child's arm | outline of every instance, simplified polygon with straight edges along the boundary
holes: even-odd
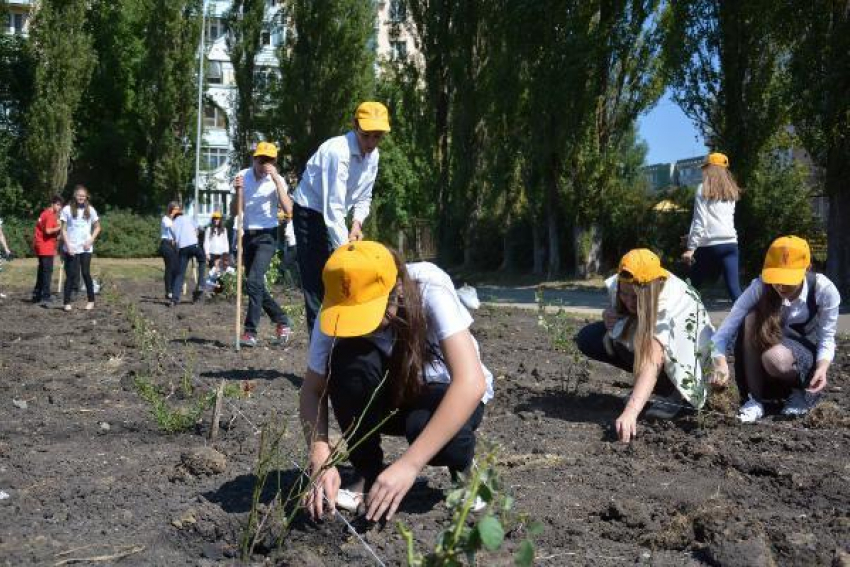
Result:
[[[467,328],[440,341],[441,347],[451,378],[451,382],[441,402],[426,427],[401,457],[379,475],[372,487],[367,498],[368,508],[366,519],[375,521],[386,515],[386,520],[391,520],[400,503],[413,484],[419,471],[453,438],[474,412],[486,391],[486,382],[471,334]]]
[[[652,344],[652,351],[650,361],[638,372],[633,390],[624,410],[615,423],[616,431],[621,442],[629,442],[636,436],[637,430],[636,424],[637,418],[652,394],[663,365],[664,358],[662,345],[654,338]]]
[[[0,245],[2,245],[4,251],[7,256],[11,253],[6,240],[5,235],[3,231],[2,226],[0,226]]]
[[[300,391],[299,402],[299,413],[308,450],[312,475],[318,474],[326,464],[332,453],[328,440],[328,414],[327,377],[316,372],[308,367],[306,375]],[[313,477],[314,487],[307,495],[305,506],[312,518],[321,518],[324,511],[324,497],[329,501],[329,508],[333,510],[341,481],[337,468],[333,467],[325,470],[317,477]]]

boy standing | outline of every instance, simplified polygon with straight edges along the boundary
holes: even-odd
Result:
[[[58,216],[63,206],[63,199],[57,195],[52,198],[50,207],[43,210],[39,217],[34,230],[33,247],[38,260],[37,279],[32,294],[32,303],[41,303],[43,307],[48,307],[52,299],[51,290],[50,290],[52,278],[54,260],[57,250],[58,237],[61,229]]]

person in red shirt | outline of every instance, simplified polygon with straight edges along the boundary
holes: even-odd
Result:
[[[33,247],[38,260],[37,280],[32,293],[33,304],[41,302],[43,306],[47,306],[51,300],[51,285],[54,257],[57,251],[57,242],[61,228],[58,217],[63,205],[63,199],[57,195],[52,198],[50,207],[46,208],[39,216],[34,232]]]

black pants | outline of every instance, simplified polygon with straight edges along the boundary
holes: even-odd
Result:
[[[33,302],[50,301],[51,297],[51,283],[53,271],[54,259],[54,255],[48,256],[38,256],[38,261],[37,280],[32,295]]]
[[[173,283],[171,291],[172,295],[171,299],[172,303],[179,303],[187,267],[191,258],[195,258],[197,270],[197,283],[194,291],[200,290],[203,285],[204,279],[206,258],[201,248],[197,245],[191,245],[178,250],[179,265]]]
[[[739,250],[737,244],[721,244],[697,248],[694,253],[694,263],[690,269],[690,277],[693,287],[699,290],[704,283],[712,283],[717,279],[718,274],[722,272],[729,297],[734,303],[741,294],[738,269],[739,261]]]
[[[246,280],[246,289],[248,297],[248,306],[244,326],[245,333],[256,334],[258,325],[263,311],[277,324],[291,325],[288,315],[272,297],[265,285],[265,275],[271,263],[272,258],[277,250],[276,235],[276,229],[271,229],[254,234],[246,232],[243,237],[243,249],[244,267],[247,275]]]
[[[337,340],[331,358],[330,377],[328,393],[337,420],[342,431],[351,431],[362,415],[360,426],[348,440],[348,446],[353,446],[384,419],[391,412],[389,385],[390,375],[367,412],[367,404],[383,378],[387,368],[387,358],[370,340],[362,338],[350,338]],[[448,388],[447,384],[426,384],[423,394],[411,404],[400,410],[376,433],[364,440],[350,455],[351,464],[366,481],[367,490],[384,468],[380,434],[403,436],[411,443],[422,433],[441,402]],[[445,466],[454,472],[465,471],[471,464],[474,456],[476,441],[475,432],[482,420],[485,404],[479,403],[478,407],[458,432],[434,457],[429,464],[433,466]]]
[[[322,271],[333,250],[329,239],[328,230],[321,213],[307,208],[295,204],[293,220],[297,246],[298,265],[300,274],[302,291],[304,295],[306,320],[308,328],[308,336],[312,336],[312,329],[323,300],[324,290],[322,279]]]
[[[159,252],[164,262],[164,273],[163,280],[166,295],[171,294],[179,266],[179,256],[176,247],[167,239],[161,239],[160,243]]]
[[[86,287],[87,297],[87,302],[94,302],[95,298],[92,279],[90,271],[92,254],[88,252],[71,255],[66,255],[65,264],[66,278],[63,291],[65,305],[70,304],[72,291],[79,286],[79,279],[81,275]]]
[[[589,358],[610,364],[629,372],[633,372],[634,360],[634,354],[620,344],[615,344],[615,356],[611,356],[605,349],[603,341],[607,331],[604,322],[599,321],[587,325],[578,332],[575,338],[576,344],[579,350]]]

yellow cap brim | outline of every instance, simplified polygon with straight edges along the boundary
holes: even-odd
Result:
[[[805,277],[806,269],[804,268],[797,269],[787,268],[765,268],[762,272],[762,281],[767,284],[786,285],[798,285],[802,283]]]
[[[359,118],[358,123],[360,129],[366,132],[376,132],[374,131],[389,132],[391,129],[388,120]]]
[[[255,152],[253,157],[268,157],[273,159],[277,159],[277,155],[275,154],[273,155],[269,153],[265,152]]]
[[[323,306],[319,314],[320,328],[325,335],[344,338],[361,336],[369,334],[376,330],[383,319],[386,312],[389,294],[370,301],[356,305],[336,305],[327,307]]]

